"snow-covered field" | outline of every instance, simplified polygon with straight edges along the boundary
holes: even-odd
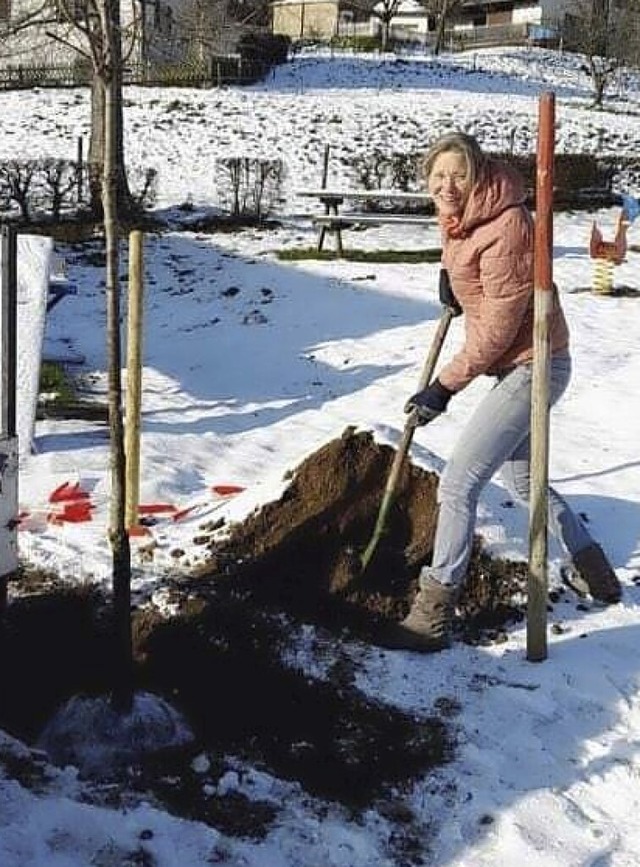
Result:
[[[572,56],[511,49],[440,58],[334,58],[304,55],[276,71],[266,83],[242,90],[126,89],[126,142],[130,162],[159,169],[159,207],[216,205],[213,163],[218,155],[282,156],[288,168],[288,196],[280,228],[218,235],[170,232],[145,239],[146,282],[142,468],[142,501],[204,505],[233,520],[280,493],[286,472],[350,424],[373,431],[380,441],[397,443],[403,424],[402,406],[416,381],[438,316],[437,265],[281,262],[274,251],[314,242],[309,222],[296,216],[309,207],[294,191],[319,182],[324,146],[332,145],[330,182],[345,180],[345,159],[375,149],[416,151],[442,131],[459,127],[476,134],[487,148],[528,150],[536,138],[538,94],[545,89],[557,93],[557,150],[637,154],[640,144],[640,78],[630,75],[617,83],[606,113],[588,111],[588,84]],[[226,774],[218,785],[278,804],[278,819],[262,842],[234,838],[206,825],[172,817],[141,801],[122,811],[86,804],[74,770],[50,771],[37,790],[0,774],[0,864],[10,867],[86,867],[143,863],[166,867],[218,863],[256,867],[363,867],[420,863],[445,867],[630,867],[640,861],[640,836],[635,819],[640,797],[640,674],[637,661],[640,500],[638,359],[639,301],[633,297],[606,298],[583,291],[593,283],[587,244],[593,218],[610,238],[618,210],[556,215],[554,272],[572,330],[575,371],[569,391],[553,413],[550,477],[589,523],[611,558],[625,587],[623,602],[613,608],[577,607],[572,599],[555,606],[549,660],[535,667],[524,659],[525,626],[513,627],[506,643],[482,649],[460,645],[433,658],[347,645],[363,693],[418,715],[432,714],[443,696],[460,709],[454,721],[457,743],[452,763],[418,781],[409,795],[397,795],[424,834],[422,851],[399,861],[389,847],[394,824],[372,809],[357,821],[338,805],[320,805],[291,785],[254,768]],[[91,493],[96,509],[90,523],[53,525],[38,520],[20,534],[21,555],[30,563],[58,570],[73,582],[109,581],[110,560],[106,535],[107,447],[103,427],[87,422],[47,421],[36,428],[36,450],[21,473],[21,503],[35,514],[46,512],[49,493],[62,482],[79,482]],[[74,158],[77,137],[88,135],[89,101],[85,90],[0,93],[0,156],[47,154]],[[94,393],[105,394],[104,275],[79,248],[60,248],[79,293],[54,309],[46,326],[49,345],[65,343],[86,356],[82,374]],[[495,554],[527,558],[527,514],[504,506],[504,492],[496,480],[483,495],[477,528]],[[416,463],[438,470],[487,382],[477,382],[455,400],[446,416],[417,434],[412,453]],[[198,561],[191,522],[159,524],[152,563],[134,553],[136,588],[159,592],[176,548],[186,551],[178,566]],[[436,233],[386,227],[358,233],[357,244],[368,249],[436,245]],[[637,252],[615,271],[615,284],[640,289]],[[316,673],[327,665],[301,637],[296,661]],[[212,485],[235,484],[246,490],[228,502],[214,501]],[[550,576],[556,582],[563,554],[551,546]],[[455,322],[443,356],[453,351],[461,331]],[[24,748],[2,737],[2,752],[16,755]],[[628,231],[631,245],[640,243],[638,222]]]
[[[329,180],[343,180],[345,160],[380,148],[386,152],[413,152],[446,131],[457,127],[477,135],[487,149],[531,152],[537,137],[537,96],[542,89],[553,89],[561,106],[557,127],[557,151],[637,155],[640,144],[638,129],[638,75],[629,73],[615,80],[606,113],[584,111],[591,98],[589,84],[576,57],[539,50],[524,51],[511,49],[431,58],[301,56],[297,61],[275,69],[269,81],[246,89],[203,90],[126,88],[126,154],[130,165],[157,168],[160,174],[160,206],[190,202],[209,205],[216,203],[214,160],[220,156],[282,157],[289,173],[290,210],[305,204],[294,198],[295,190],[319,183],[325,144],[332,148]],[[0,95],[3,117],[0,157],[34,151],[47,155],[76,159],[78,136],[89,137],[89,104],[87,91],[73,89],[64,91],[34,91]]]

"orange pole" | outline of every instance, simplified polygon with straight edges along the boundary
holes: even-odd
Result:
[[[547,658],[547,613],[548,579],[547,571],[548,537],[549,376],[550,356],[549,323],[553,304],[553,195],[555,116],[555,94],[547,91],[540,96],[537,160],[534,250],[534,289],[533,366],[531,412],[531,477],[529,531],[529,556],[527,642],[527,659],[535,663]]]

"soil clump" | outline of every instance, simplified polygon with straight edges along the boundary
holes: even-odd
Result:
[[[366,570],[361,570],[360,557],[371,537],[394,455],[393,447],[376,443],[371,433],[347,428],[342,436],[327,443],[300,464],[279,500],[263,506],[210,543],[211,558],[198,577],[209,587],[225,575],[236,589],[242,588],[263,605],[274,605],[294,615],[341,632],[348,631],[373,642],[386,621],[404,617],[415,595],[420,567],[430,562],[438,511],[437,498],[438,476],[405,461],[384,534]],[[490,559],[476,541],[465,589],[460,601],[458,631],[468,642],[494,638],[507,622],[522,619],[527,564]],[[197,590],[198,580],[190,585]]]

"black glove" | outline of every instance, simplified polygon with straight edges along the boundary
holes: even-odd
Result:
[[[441,269],[439,280],[439,297],[441,304],[449,309],[454,317],[461,315],[463,311],[453,292],[448,273],[446,269]]]
[[[450,400],[454,393],[442,385],[436,378],[428,387],[413,395],[406,403],[404,409],[405,413],[413,413],[415,417],[415,424],[419,426],[427,424],[445,411]]]

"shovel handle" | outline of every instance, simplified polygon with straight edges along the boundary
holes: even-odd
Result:
[[[361,558],[361,566],[363,570],[367,568],[385,528],[388,513],[394,498],[395,492],[404,461],[410,447],[417,424],[417,417],[414,410],[408,418],[388,476],[375,527],[371,538]],[[445,307],[440,318],[420,377],[418,390],[422,390],[428,386],[433,376],[434,370],[450,325],[454,312],[450,307]]]
[[[449,307],[445,307],[442,313],[432,340],[428,355],[425,361],[418,385],[418,391],[426,388],[431,382],[435,368],[437,362],[452,319],[454,315],[453,309]]]

